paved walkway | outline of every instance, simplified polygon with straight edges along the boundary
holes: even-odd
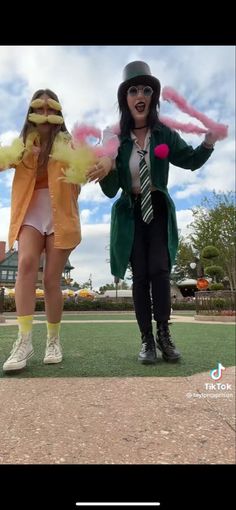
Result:
[[[235,367],[226,368],[219,384],[210,379],[209,372],[186,377],[78,378],[64,378],[0,379],[0,464],[210,464],[235,464]],[[194,317],[174,316],[172,322],[194,322]],[[16,324],[16,319],[7,318],[7,322],[1,326]],[[108,322],[98,320],[82,322]]]
[[[0,398],[1,404],[0,417],[0,463],[9,464],[191,464],[235,464],[234,383],[234,367],[227,368],[222,379],[222,389],[206,390],[205,384],[210,382],[209,373],[199,374],[190,377],[160,378],[95,378],[1,379],[0,384]]]

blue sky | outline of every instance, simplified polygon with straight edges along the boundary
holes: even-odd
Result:
[[[213,155],[202,168],[194,172],[170,166],[169,191],[176,205],[178,225],[184,235],[188,232],[186,227],[192,220],[191,208],[200,204],[202,198],[213,190],[225,192],[235,189],[235,47],[231,46],[23,46],[0,46],[0,140],[3,145],[10,143],[14,137],[18,136],[23,124],[29,101],[34,91],[40,88],[50,88],[56,92],[61,102],[67,127],[70,131],[75,122],[86,122],[102,129],[117,122],[118,116],[116,95],[118,87],[122,80],[122,72],[125,65],[132,60],[144,60],[149,64],[153,75],[160,80],[162,87],[169,85],[175,88],[194,107],[216,121],[229,124],[229,137],[225,140],[217,143]],[[91,273],[94,288],[113,281],[108,263],[109,229],[111,205],[114,201],[105,197],[97,184],[91,183],[84,186],[79,199],[82,227],[82,242],[70,256],[70,261],[75,268],[71,276],[81,283],[87,280]],[[10,214],[10,199],[13,170],[8,170],[0,173],[0,240],[7,240]],[[188,122],[194,120],[177,110],[175,106],[161,101],[161,113],[171,116],[177,120]],[[180,134],[186,141],[195,147],[203,140],[203,136]]]

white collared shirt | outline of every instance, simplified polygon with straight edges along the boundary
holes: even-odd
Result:
[[[132,192],[135,194],[140,193],[140,176],[139,169],[140,155],[138,152],[139,150],[146,150],[147,152],[145,155],[145,160],[149,171],[150,181],[151,183],[150,166],[150,160],[149,153],[151,133],[148,129],[145,139],[143,149],[139,146],[138,140],[135,134],[131,131],[131,138],[134,142],[132,151],[129,162],[129,166],[131,174],[132,180]]]
[[[138,142],[137,136],[131,131],[131,138],[134,142],[129,162],[129,166],[131,174],[132,182],[132,193],[136,194],[140,193],[140,176],[139,169],[140,155],[137,151],[142,150]],[[148,129],[144,142],[144,146],[143,150],[146,150],[147,152],[145,156],[145,160],[149,171],[150,179],[150,183],[151,183],[150,164],[150,158],[149,154],[151,133],[150,129]],[[103,133],[103,143],[105,143],[111,139],[112,139],[118,136],[114,133],[111,128],[107,127]],[[115,169],[115,159],[117,155],[118,149],[112,158],[114,158],[113,167]],[[151,184],[151,190],[157,189]]]

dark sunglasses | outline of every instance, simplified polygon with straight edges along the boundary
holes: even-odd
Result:
[[[127,92],[130,96],[134,97],[134,96],[138,95],[139,91],[141,91],[144,96],[149,97],[153,94],[153,89],[149,86],[130,86]]]

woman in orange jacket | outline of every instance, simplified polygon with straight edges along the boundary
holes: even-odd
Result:
[[[11,218],[9,233],[9,249],[18,239],[18,272],[15,291],[15,296],[19,330],[18,337],[14,344],[10,355],[3,365],[4,372],[25,368],[28,359],[33,355],[32,336],[32,325],[35,306],[35,288],[41,253],[45,251],[44,283],[45,301],[45,307],[47,319],[47,341],[44,364],[62,362],[62,353],[59,336],[60,325],[63,303],[60,285],[62,272],[66,262],[71,252],[81,241],[81,233],[78,206],[77,201],[80,188],[78,184],[69,184],[58,178],[62,176],[62,169],[66,167],[65,163],[50,157],[56,144],[70,148],[70,136],[65,125],[58,97],[49,89],[35,91],[31,101],[20,137],[23,151],[18,161],[7,166],[15,166],[15,172],[12,191]]]

